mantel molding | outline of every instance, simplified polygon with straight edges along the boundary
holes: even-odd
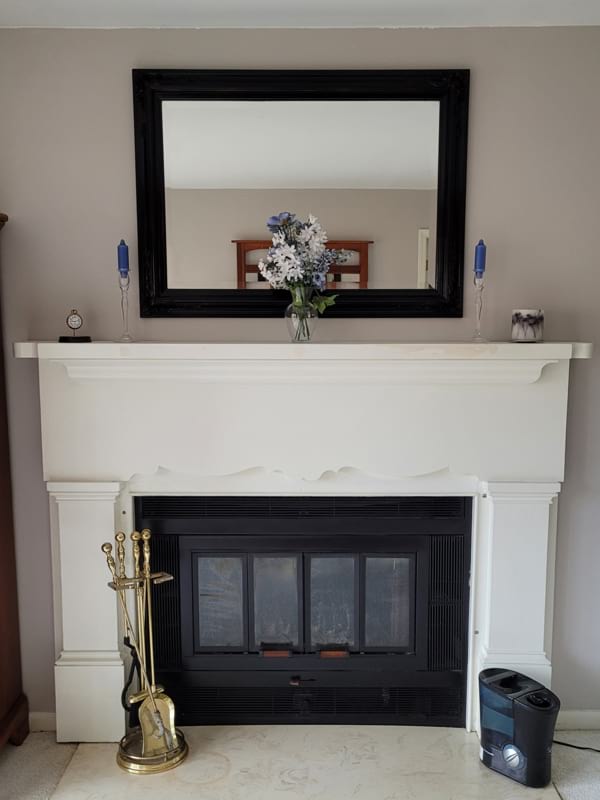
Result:
[[[486,484],[487,493],[496,505],[504,503],[509,504],[545,503],[549,505],[559,495],[561,488],[561,484],[557,482],[542,483],[514,482],[501,482],[491,481]]]
[[[69,378],[77,381],[112,380],[189,380],[204,383],[337,383],[363,382],[385,384],[530,384],[538,381],[545,366],[556,363],[556,360],[502,361],[477,362],[469,361],[427,361],[421,362],[399,361],[315,361],[305,362],[283,361],[182,361],[84,361],[62,361]]]
[[[15,343],[15,356],[62,364],[70,379],[80,381],[109,380],[186,380],[208,383],[349,383],[362,382],[383,384],[530,384],[538,381],[545,367],[558,361],[591,356],[591,345],[566,343],[521,344],[501,343],[474,344],[470,343],[346,343],[305,345],[270,343],[139,343],[125,344],[106,342],[87,344],[60,344],[49,342]]]
[[[80,482],[76,481],[62,482],[53,481],[47,483],[47,490],[50,496],[58,502],[70,502],[77,501],[81,502],[98,501],[113,501],[119,496],[121,489],[121,483],[112,481],[110,482]]]

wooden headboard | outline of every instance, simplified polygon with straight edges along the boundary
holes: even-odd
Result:
[[[333,265],[328,273],[327,289],[351,288],[364,289],[368,288],[368,268],[369,246],[373,241],[345,240],[332,240],[327,242],[327,249],[342,249],[356,253],[358,257],[358,264],[347,264]],[[271,240],[231,240],[236,245],[237,255],[237,289],[243,289],[254,287],[258,288],[257,283],[267,288],[269,284],[261,279],[257,281],[248,281],[248,275],[258,275],[258,264],[248,264],[247,257],[249,253],[262,250],[267,250],[272,244]],[[357,276],[359,280],[351,281],[343,281],[341,276]]]

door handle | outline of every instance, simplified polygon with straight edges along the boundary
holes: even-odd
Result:
[[[298,687],[305,683],[310,682],[315,682],[316,678],[311,677],[309,678],[303,678],[297,675],[292,675],[289,680],[289,685],[294,687]]]

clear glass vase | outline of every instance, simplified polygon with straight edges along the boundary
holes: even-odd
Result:
[[[286,308],[285,317],[290,337],[293,342],[310,342],[312,338],[319,315],[311,303],[311,299],[313,291],[310,287],[299,286],[291,289],[292,299],[292,303]]]

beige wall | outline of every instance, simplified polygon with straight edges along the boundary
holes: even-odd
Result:
[[[271,239],[265,223],[269,216],[282,210],[292,210],[301,219],[307,219],[309,213],[317,214],[330,239],[374,241],[369,254],[369,286],[376,289],[417,287],[417,249],[419,228],[435,228],[437,192],[429,190],[268,189],[264,190],[166,189],[167,251],[169,282],[171,288],[237,288],[236,251],[231,239]]]
[[[2,263],[4,325],[7,349],[14,339],[53,338],[62,332],[65,313],[75,305],[85,314],[89,331],[96,339],[115,337],[119,331],[119,300],[115,269],[115,245],[122,235],[130,242],[135,265],[136,221],[130,74],[131,67],[471,67],[472,73],[466,238],[470,262],[473,243],[483,235],[489,244],[485,331],[490,338],[506,338],[512,307],[545,307],[548,339],[600,340],[598,237],[600,94],[600,29],[457,29],[388,31],[0,31],[0,207],[12,217],[3,232]],[[599,604],[600,520],[600,374],[595,360],[573,364],[567,478],[560,504],[555,623],[555,687],[567,708],[600,708],[600,626],[596,620]],[[47,502],[40,472],[40,444],[35,363],[7,359],[25,683],[34,710],[52,710],[53,639]],[[321,339],[466,340],[473,331],[472,288],[467,280],[465,318],[457,320],[324,320],[318,329]],[[138,338],[182,340],[285,339],[283,320],[136,320],[133,327]]]

